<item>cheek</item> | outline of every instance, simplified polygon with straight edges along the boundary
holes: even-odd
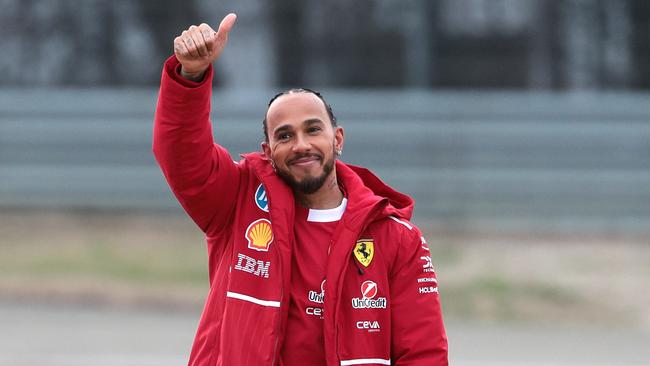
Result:
[[[274,155],[278,152],[279,149],[281,149],[281,144],[279,143],[274,143],[269,145],[271,153]]]
[[[281,144],[275,144],[275,145],[271,147],[271,157],[276,163],[277,164],[279,162],[283,162],[286,155],[286,148]]]

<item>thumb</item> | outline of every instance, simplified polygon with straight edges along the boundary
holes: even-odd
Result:
[[[222,43],[227,41],[228,35],[230,31],[234,25],[237,17],[235,13],[230,13],[222,20],[218,28],[216,35],[217,42]]]

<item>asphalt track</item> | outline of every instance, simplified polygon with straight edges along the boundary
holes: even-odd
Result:
[[[121,365],[126,366],[174,366],[186,364],[190,346],[198,317],[197,312],[167,312],[159,310],[69,307],[59,305],[53,306],[0,302],[0,366],[75,366],[80,365],[107,366]],[[458,366],[510,366],[519,365],[542,366],[567,366],[610,365],[633,366],[647,365],[650,358],[650,332],[582,326],[520,325],[481,325],[458,322],[448,322],[447,327],[450,340],[450,364]]]

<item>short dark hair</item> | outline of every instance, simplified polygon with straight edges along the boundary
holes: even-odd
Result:
[[[323,97],[320,92],[307,88],[294,88],[281,92],[272,97],[269,102],[267,108],[268,113],[268,108],[278,97],[289,94],[302,93],[310,93],[318,97],[323,103],[325,107],[331,123],[332,127],[337,127],[337,120],[333,112],[331,105],[328,104]],[[263,122],[263,132],[265,137],[265,141],[268,142],[269,140],[267,128],[267,120],[265,115]]]

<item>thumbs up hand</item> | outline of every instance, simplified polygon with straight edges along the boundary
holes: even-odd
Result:
[[[198,26],[192,25],[179,36],[174,39],[174,52],[181,65],[181,75],[188,79],[196,81],[200,80],[207,69],[221,54],[227,42],[229,33],[236,21],[236,15],[230,12],[221,22],[216,32],[207,24],[203,23]]]

